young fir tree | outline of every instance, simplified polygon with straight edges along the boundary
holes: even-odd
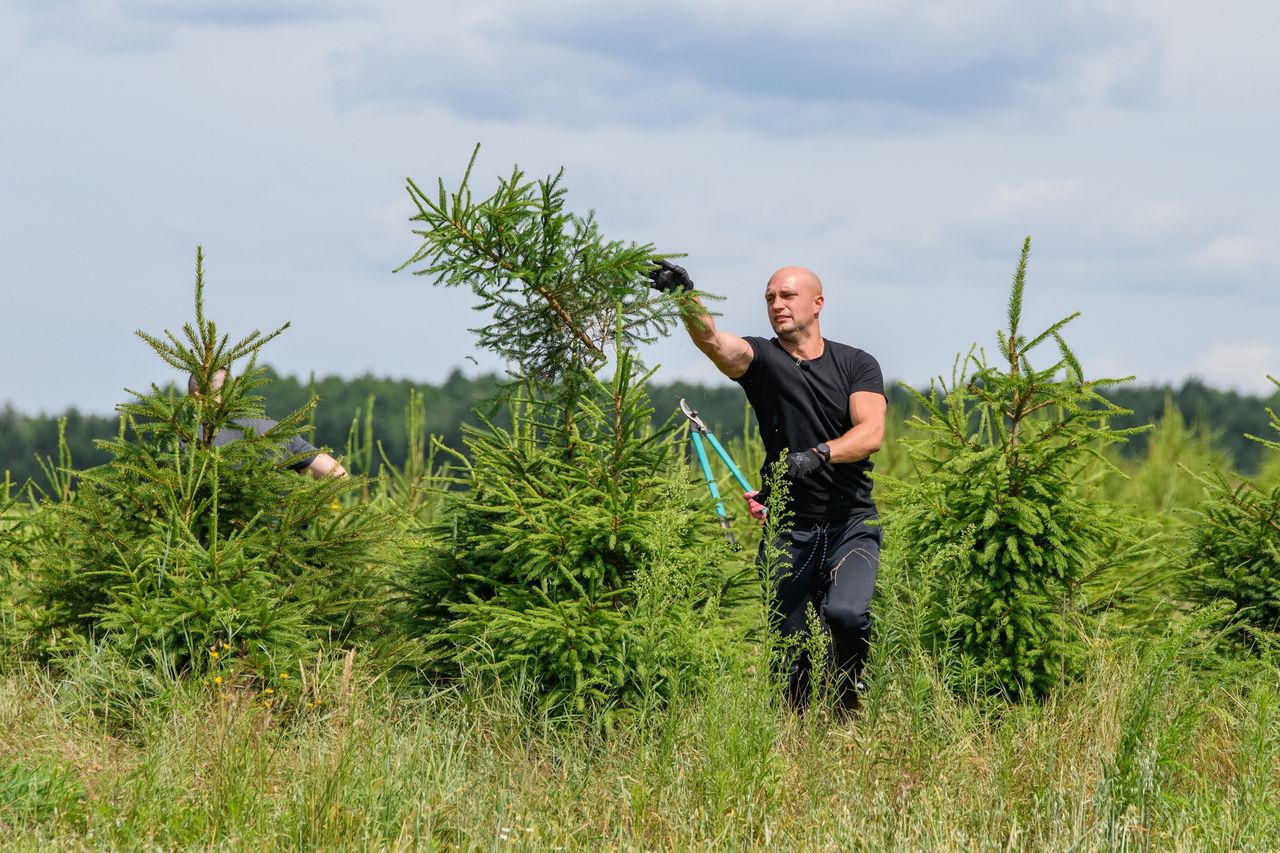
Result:
[[[1029,242],[1028,237],[1018,262],[1009,300],[1007,330],[998,333],[1001,363],[988,364],[984,355],[971,351],[948,386],[940,380],[928,395],[914,392],[926,415],[911,423],[926,434],[922,439],[904,439],[919,472],[919,483],[893,483],[895,513],[889,534],[907,542],[908,565],[937,567],[927,582],[931,604],[925,629],[935,647],[969,663],[970,687],[1021,696],[1040,696],[1076,670],[1090,613],[1110,590],[1098,580],[1108,566],[1104,556],[1125,533],[1125,519],[1085,494],[1079,480],[1100,447],[1136,430],[1112,430],[1107,419],[1126,412],[1105,400],[1097,390],[1124,380],[1088,380],[1059,333],[1077,314],[1064,318],[1030,339],[1020,330]],[[1032,367],[1030,353],[1048,340],[1057,343],[1058,357],[1047,369]]]
[[[527,183],[518,168],[484,201],[472,201],[469,166],[460,190],[431,198],[409,183],[424,244],[409,262],[441,284],[470,286],[495,321],[477,330],[480,344],[509,360],[516,372],[510,431],[489,423],[465,435],[472,462],[460,480],[467,489],[449,494],[422,560],[409,568],[403,581],[410,623],[428,650],[427,668],[436,675],[482,674],[531,689],[548,712],[575,714],[636,706],[666,694],[712,659],[721,613],[743,589],[744,565],[732,558],[668,433],[653,433],[649,403],[632,348],[679,320],[679,298],[651,296],[645,279],[655,255],[651,247],[606,241],[593,221],[567,212],[561,175]],[[612,380],[600,380],[595,372],[611,365]]]
[[[236,426],[241,419],[264,417],[261,398],[252,393],[267,381],[255,362],[260,349],[288,326],[267,334],[255,331],[234,344],[204,314],[203,254],[196,250],[195,323],[160,337],[137,333],[167,365],[196,379],[200,394],[191,397],[155,386],[119,407],[123,423],[118,437],[98,444],[112,456],[106,464],[80,472],[77,492],[46,514],[47,542],[35,580],[36,628],[54,648],[66,634],[105,643],[135,662],[163,661],[170,671],[200,673],[220,658],[243,657],[252,668],[295,661],[324,641],[341,642],[374,619],[377,573],[389,531],[387,519],[361,508],[338,511],[339,497],[360,485],[355,478],[315,481],[290,469],[283,446],[304,428],[312,404],[291,414],[262,434]],[[242,437],[218,447],[213,440],[221,430],[234,430]],[[217,390],[215,373],[230,368],[230,378]]]
[[[1195,602],[1205,604],[1225,600],[1231,604],[1224,616],[1226,622],[1245,629],[1238,634],[1244,647],[1257,648],[1261,636],[1280,634],[1280,485],[1265,487],[1243,478],[1234,482],[1218,470],[1204,476],[1205,500],[1190,535],[1188,595]],[[1280,441],[1247,435],[1268,449],[1272,461],[1280,456]],[[1267,408],[1272,428],[1280,434],[1280,418],[1273,409]],[[1269,377],[1279,387],[1280,381]]]

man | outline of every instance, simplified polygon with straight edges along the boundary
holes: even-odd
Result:
[[[339,462],[331,455],[320,451],[300,436],[294,435],[285,440],[283,449],[287,456],[297,458],[290,466],[295,471],[304,471],[315,479],[322,479],[327,476],[346,476],[347,472]],[[213,446],[224,446],[242,437],[247,430],[260,435],[277,426],[278,422],[268,418],[237,418],[233,422],[236,428],[218,430],[212,441]],[[230,374],[225,368],[219,368],[214,374],[212,382],[215,400],[219,398],[218,393]],[[200,397],[198,378],[193,374],[188,377],[188,392],[193,397]]]
[[[719,330],[699,299],[685,317],[685,325],[695,345],[727,376],[742,386],[755,413],[767,456],[760,477],[765,478],[778,458],[785,460],[791,522],[774,544],[784,556],[775,580],[774,617],[784,641],[796,644],[807,627],[807,608],[811,604],[830,636],[836,698],[846,707],[856,707],[860,672],[866,660],[871,628],[870,606],[878,564],[881,534],[871,490],[869,457],[881,447],[887,403],[879,364],[867,352],[822,338],[818,320],[825,302],[820,279],[809,269],[791,266],[776,271],[769,279],[764,297],[775,338],[740,337]],[[800,708],[807,702],[810,682],[808,657],[792,647],[785,662],[789,699]],[[685,269],[661,260],[650,275],[653,288],[664,292],[692,290],[693,285]],[[744,494],[750,513],[761,521],[771,500],[765,490]]]

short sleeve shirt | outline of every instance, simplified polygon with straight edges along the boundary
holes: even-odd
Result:
[[[753,359],[745,374],[736,380],[743,388],[754,411],[766,453],[761,475],[762,483],[772,465],[783,453],[807,450],[846,433],[853,427],[849,409],[850,394],[862,391],[884,394],[882,371],[875,358],[860,349],[824,339],[824,352],[816,359],[799,360],[786,351],[775,338],[746,337],[753,351]],[[824,466],[810,476],[790,484],[792,511],[798,520],[838,519],[876,516],[877,510],[871,496],[870,474],[874,464],[869,460]]]
[[[244,433],[251,432],[256,435],[261,435],[278,425],[277,421],[267,418],[237,418],[232,421],[233,427],[219,430],[215,435],[212,442],[212,446],[224,446],[243,437]],[[319,450],[297,434],[285,440],[282,444],[282,449],[286,457],[302,457],[290,465],[293,470],[300,471],[308,467]]]

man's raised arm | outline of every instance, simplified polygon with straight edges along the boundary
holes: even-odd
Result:
[[[745,374],[751,363],[754,355],[751,345],[741,337],[718,330],[710,313],[702,302],[696,295],[691,294],[684,297],[683,321],[693,342],[715,365],[723,374],[734,380]],[[687,293],[693,290],[693,284],[686,270],[665,260],[659,260],[655,269],[650,273],[651,287],[665,293],[681,291]]]

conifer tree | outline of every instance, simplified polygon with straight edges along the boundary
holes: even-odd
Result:
[[[1060,335],[1075,313],[1029,339],[1020,328],[1030,239],[1023,244],[1010,292],[1007,329],[998,333],[1000,361],[990,364],[980,349],[959,361],[949,386],[939,378],[928,395],[914,392],[925,414],[911,420],[925,437],[904,440],[919,472],[919,483],[891,483],[897,511],[889,534],[905,542],[910,567],[935,566],[935,574],[926,579],[931,603],[926,628],[933,645],[971,663],[977,687],[1019,696],[1040,696],[1075,670],[1094,597],[1093,586],[1106,568],[1103,548],[1125,533],[1123,519],[1082,491],[1079,478],[1102,446],[1132,431],[1110,429],[1108,419],[1126,412],[1107,401],[1098,391],[1123,379],[1086,380],[1080,364]],[[1036,369],[1029,360],[1033,351],[1046,342],[1057,343],[1058,357],[1049,367]]]
[[[342,641],[373,619],[378,569],[389,532],[388,519],[360,508],[337,511],[339,497],[360,485],[355,478],[316,481],[290,470],[284,442],[304,429],[311,405],[291,413],[261,435],[237,425],[243,419],[265,416],[257,390],[267,380],[256,362],[260,349],[288,326],[267,334],[256,331],[233,343],[204,313],[203,252],[196,250],[195,321],[161,337],[137,333],[167,366],[195,378],[200,393],[194,397],[154,385],[118,408],[123,417],[120,435],[99,445],[111,455],[108,463],[80,472],[77,493],[46,514],[48,545],[35,580],[36,628],[53,645],[66,634],[105,643],[135,662],[163,660],[173,672],[202,672],[218,657],[243,656],[252,667],[311,654],[321,640]],[[223,429],[242,433],[239,439],[218,447],[213,438]],[[221,368],[232,372],[219,390],[215,377]]]
[[[509,360],[516,380],[511,391],[512,427],[504,430],[491,422],[464,435],[472,462],[460,480],[467,489],[449,494],[422,557],[404,574],[405,601],[412,632],[424,638],[427,670],[438,676],[485,674],[509,685],[531,685],[542,708],[555,713],[605,713],[670,695],[677,685],[701,672],[713,657],[722,615],[744,592],[745,564],[731,558],[681,455],[674,453],[668,430],[656,432],[635,345],[664,332],[679,319],[681,298],[650,293],[645,278],[657,256],[652,247],[605,240],[591,215],[580,217],[566,210],[562,174],[530,183],[517,166],[484,201],[474,202],[469,185],[474,154],[459,190],[429,196],[409,181],[423,247],[405,264],[445,286],[469,286],[494,322],[475,330],[480,345]]]
[[[1205,501],[1190,536],[1188,595],[1195,602],[1205,604],[1226,600],[1231,606],[1224,616],[1226,622],[1244,629],[1236,634],[1244,647],[1256,648],[1261,635],[1280,634],[1280,485],[1263,486],[1243,477],[1234,482],[1219,469],[1204,475]],[[1280,441],[1249,435],[1249,439],[1265,447],[1272,460],[1264,464],[1264,468],[1280,456]],[[1280,437],[1280,419],[1275,410],[1267,408],[1271,426]],[[1280,388],[1280,380],[1268,378]]]
[[[413,631],[426,639],[429,668],[437,674],[485,673],[507,684],[531,683],[539,690],[538,704],[550,711],[584,712],[639,705],[654,697],[666,696],[687,679],[696,679],[711,664],[720,613],[743,602],[743,564],[730,559],[700,491],[692,488],[687,471],[665,436],[653,433],[643,376],[633,374],[634,361],[624,351],[610,382],[585,377],[592,387],[575,399],[573,456],[564,452],[560,409],[546,400],[523,400],[514,407],[512,428],[469,429],[466,441],[472,457],[467,493],[451,494],[430,534],[425,557],[408,572],[405,583]]]

